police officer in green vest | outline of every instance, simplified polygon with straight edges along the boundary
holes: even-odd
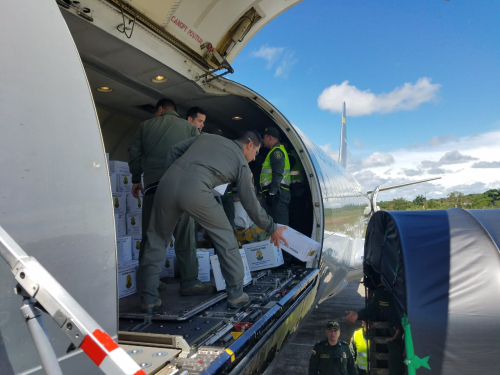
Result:
[[[353,356],[348,344],[340,339],[339,341],[340,327],[337,321],[329,321],[326,330],[327,339],[319,342],[313,348],[310,359],[309,366],[308,375],[358,375]]]
[[[270,150],[262,166],[260,177],[260,192],[266,199],[268,214],[273,218],[274,222],[286,225],[289,223],[289,206],[291,198],[290,187],[291,182],[290,165],[288,154],[283,146],[279,141],[280,135],[278,129],[271,127],[265,129],[263,136],[263,145]]]
[[[354,357],[358,372],[359,375],[367,375],[367,358],[368,342],[366,336],[366,325],[365,321],[362,321],[362,328],[357,329],[354,333],[351,339],[351,344],[353,348]]]

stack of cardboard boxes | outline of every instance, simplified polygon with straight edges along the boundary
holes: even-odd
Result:
[[[112,192],[117,242],[118,285],[118,293],[120,298],[136,293],[136,276],[138,264],[138,255],[142,235],[141,230],[142,196],[140,199],[135,199],[131,193],[132,185],[132,177],[130,173],[128,163],[121,161],[110,161],[108,156],[108,161],[110,181]]]

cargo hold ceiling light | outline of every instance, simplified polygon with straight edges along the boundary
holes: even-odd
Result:
[[[168,79],[168,78],[161,75],[158,75],[152,78],[151,79],[152,82],[157,83],[163,83],[167,81]]]
[[[242,120],[242,117],[238,116],[235,116],[231,118],[234,120]]]
[[[102,92],[108,93],[113,91],[113,89],[109,87],[105,86],[102,86],[97,88],[97,91]]]

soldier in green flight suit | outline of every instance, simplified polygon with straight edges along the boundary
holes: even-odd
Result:
[[[310,358],[308,375],[358,375],[353,356],[349,346],[346,342],[338,339],[340,334],[340,327],[337,321],[331,321],[327,323],[326,333],[328,338],[315,344]]]
[[[289,221],[289,206],[291,198],[290,187],[291,182],[290,165],[288,155],[284,147],[279,141],[280,135],[278,129],[271,127],[265,129],[263,136],[263,145],[270,150],[262,166],[260,177],[260,193],[265,197],[267,206],[268,213],[273,219],[277,223],[288,225]]]
[[[158,280],[151,278],[151,268],[161,269],[161,260],[165,258],[166,244],[157,248],[150,248],[146,251],[145,246],[147,239],[146,235],[158,184],[166,169],[165,160],[171,149],[175,144],[194,136],[198,136],[199,132],[196,126],[180,117],[176,111],[175,103],[165,97],[157,102],[155,117],[142,123],[139,128],[129,148],[129,165],[133,181],[132,193],[137,199],[139,192],[143,192],[142,234],[141,249],[139,255],[139,268],[137,278],[139,295],[149,294],[158,295]],[[216,293],[214,286],[202,284],[198,279],[198,263],[196,251],[196,239],[194,233],[194,220],[184,213],[179,221],[174,232],[175,240],[175,249],[181,276],[180,293],[184,295],[209,294]],[[147,313],[151,313],[153,306],[142,305],[142,310]],[[145,190],[141,183],[141,174],[144,170]],[[161,257],[160,263],[153,260]],[[142,162],[144,158],[144,169]]]

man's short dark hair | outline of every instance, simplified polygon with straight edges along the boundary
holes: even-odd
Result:
[[[206,111],[204,109],[194,106],[196,107],[191,107],[188,111],[186,117],[186,121],[190,116],[193,120],[194,119],[196,118],[198,114],[206,115]]]
[[[165,110],[174,109],[172,110],[177,111],[177,109],[175,103],[171,100],[167,98],[161,98],[157,103],[155,107],[156,112],[161,107]]]
[[[246,130],[241,132],[237,140],[244,144],[248,144],[251,140],[253,142],[256,147],[258,147],[262,146],[263,140],[262,142],[262,138],[258,132],[254,130]]]

